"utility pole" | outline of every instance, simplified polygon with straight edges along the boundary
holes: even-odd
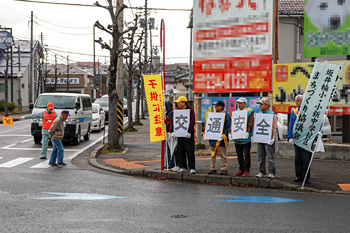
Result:
[[[55,55],[55,80],[54,87],[54,91],[57,92],[57,55]]]
[[[23,76],[22,77],[20,70],[21,72],[21,62],[20,60],[21,58],[20,45],[18,45],[18,67],[19,89],[19,93],[18,106],[19,110],[22,110],[22,90],[21,92],[22,87],[21,80]]]
[[[44,76],[45,76],[44,63],[44,49],[43,38],[43,34],[41,31],[41,37],[42,53],[43,53],[42,60],[42,79],[41,81],[42,85],[41,92],[44,93],[44,87],[45,83],[44,85],[45,80],[46,80]]]
[[[148,15],[147,17],[148,12],[147,11],[147,6],[148,2],[149,1],[145,0],[145,35],[145,47],[144,56],[144,74],[148,73],[147,68],[148,68],[147,63],[147,43],[148,41],[147,36],[148,32],[147,30],[148,24],[147,19]],[[141,101],[141,107],[142,109],[141,114],[141,118],[144,119],[145,119],[145,106],[143,105],[147,104],[144,102],[144,92],[143,81],[143,77],[142,79],[142,86]]]
[[[31,11],[31,31],[30,48],[30,59],[29,76],[29,95],[28,99],[29,103],[33,103],[32,95],[33,89],[33,11]]]
[[[93,26],[93,70],[94,80],[93,78],[94,84],[94,89],[93,93],[94,93],[93,99],[96,99],[96,70],[95,55],[95,23]]]
[[[10,62],[11,68],[11,102],[14,102],[13,87],[13,46],[11,46],[11,58]],[[12,35],[12,31],[11,29],[11,33]]]
[[[67,55],[67,93],[69,93],[69,55]]]

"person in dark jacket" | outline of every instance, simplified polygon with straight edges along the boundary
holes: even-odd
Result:
[[[179,109],[190,109],[190,120],[188,130],[186,136],[187,137],[178,137],[178,151],[180,162],[180,168],[177,172],[181,173],[185,172],[187,169],[187,163],[186,158],[187,156],[188,163],[188,167],[190,171],[191,174],[196,174],[195,167],[195,146],[194,133],[195,119],[195,115],[194,111],[187,103],[187,99],[185,96],[181,96],[175,101],[177,104]]]
[[[170,123],[173,119],[173,107],[171,102],[170,101],[166,101],[165,103],[166,111],[166,117],[165,121],[166,127],[166,132],[169,133],[170,131]],[[174,156],[171,156],[170,148],[168,142],[166,143],[167,147],[167,168],[171,169],[172,168],[175,166],[174,161]],[[169,139],[169,136],[168,137]]]
[[[213,154],[211,157],[211,166],[209,171],[208,174],[216,174],[216,155],[218,151],[220,151],[221,159],[221,170],[220,175],[227,175],[228,170],[228,166],[226,150],[226,146],[228,146],[229,137],[228,136],[230,130],[231,124],[231,118],[227,112],[224,112],[225,104],[223,101],[218,101],[213,105],[215,105],[215,109],[217,113],[223,112],[226,114],[225,119],[223,131],[223,136],[224,134],[226,138],[221,137],[221,139],[219,140],[209,140],[210,147]],[[220,140],[220,143],[216,151],[215,152],[216,145]],[[226,141],[228,143],[225,143],[225,139]]]

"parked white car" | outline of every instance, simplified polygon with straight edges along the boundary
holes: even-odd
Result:
[[[100,132],[102,128],[106,127],[105,126],[105,113],[103,109],[100,104],[93,103],[92,106],[92,130],[96,130]]]
[[[289,123],[288,120],[288,116],[287,114],[279,113],[277,114],[278,122],[278,134],[279,140],[287,140],[288,130]],[[322,131],[323,135],[322,139],[325,140],[329,140],[331,137],[331,126],[328,118],[325,114],[324,119],[324,123]]]

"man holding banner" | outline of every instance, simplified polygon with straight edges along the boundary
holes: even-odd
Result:
[[[188,161],[188,167],[191,174],[196,174],[195,167],[195,145],[194,134],[195,118],[195,114],[193,110],[187,103],[187,98],[184,96],[180,96],[175,102],[178,106],[179,110],[174,110],[174,133],[176,134],[177,129],[179,129],[183,127],[186,121],[189,121],[188,127],[186,131],[184,136],[180,137],[178,135],[178,154],[180,161],[180,169],[177,171],[180,173],[187,171],[187,165],[186,156]],[[189,119],[185,119],[181,116],[177,117],[176,111],[180,111],[183,110],[189,110]]]
[[[272,125],[272,135],[267,133],[267,131],[271,131],[271,124],[267,124],[265,120],[261,121],[255,120],[254,131],[256,135],[266,135],[268,137],[266,143],[258,143],[258,153],[259,169],[259,173],[255,176],[259,178],[266,177],[266,156],[268,159],[268,169],[269,173],[267,177],[270,178],[275,178],[276,171],[275,164],[275,143],[278,129],[277,124],[277,117],[275,113],[270,109],[271,102],[270,98],[263,98],[258,102],[260,105],[260,114],[273,114]],[[258,136],[253,136],[256,137]]]
[[[305,176],[307,177],[306,181],[305,182],[306,184],[310,184],[310,171],[309,171],[306,176],[306,171],[312,155],[312,153],[296,145],[294,145],[295,155],[295,161],[294,159],[295,169],[296,179],[294,179],[294,182],[302,182]],[[300,109],[301,104],[303,99],[303,95],[297,95],[295,98],[296,108],[292,110],[288,130],[288,141],[293,144],[293,127],[298,116]]]
[[[228,169],[227,157],[226,150],[227,149],[229,140],[228,135],[230,130],[231,122],[231,118],[227,112],[224,112],[225,103],[224,102],[219,100],[214,104],[215,106],[216,113],[225,113],[225,117],[222,134],[221,138],[218,140],[209,140],[209,142],[211,149],[211,166],[209,171],[208,174],[216,174],[216,155],[218,151],[220,151],[221,159],[221,170],[220,175],[227,175]],[[207,121],[208,123],[208,118]]]
[[[239,127],[241,123],[246,124],[247,128],[246,129],[244,138],[240,139],[234,139],[236,151],[238,159],[239,167],[239,171],[234,174],[234,176],[242,176],[246,177],[250,175],[249,174],[251,163],[251,158],[250,154],[251,146],[251,139],[253,130],[254,122],[254,117],[253,110],[249,108],[245,107],[247,106],[247,99],[243,97],[242,97],[237,100],[238,108],[236,111],[246,111],[247,113],[247,121],[245,122],[241,122],[238,120],[242,118],[238,118],[234,119],[233,118],[232,131],[231,135],[234,135],[234,132],[236,132],[242,127]]]
[[[318,151],[318,145],[322,147],[322,140],[319,136],[315,147],[313,150],[312,147],[313,143],[322,128],[322,124],[327,108],[328,104],[331,99],[333,88],[336,83],[339,72],[341,69],[342,65],[336,64],[331,64],[326,62],[322,63],[316,61],[303,99],[299,110],[298,116],[293,126],[293,139],[294,145],[311,153],[311,159],[309,153],[306,158],[302,157],[302,168],[298,169],[297,179],[301,177],[304,181],[302,186],[306,183],[310,183],[309,179],[310,175],[308,172],[310,169],[313,156],[316,151]]]

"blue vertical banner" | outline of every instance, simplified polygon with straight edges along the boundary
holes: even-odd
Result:
[[[296,145],[308,151],[312,152],[311,148],[315,138],[320,130],[335,83],[341,67],[339,64],[331,64],[326,62],[322,63],[316,62],[306,89],[297,119],[293,127],[293,140]]]

